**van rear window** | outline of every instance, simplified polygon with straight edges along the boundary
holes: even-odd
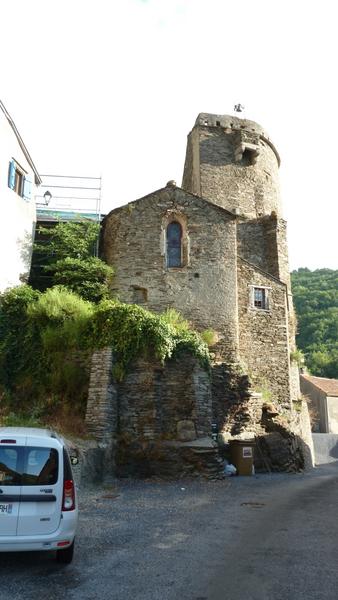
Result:
[[[53,448],[45,447],[0,446],[0,486],[19,486],[42,485],[52,485],[56,483],[58,479],[59,467],[59,455],[57,450]]]
[[[22,477],[22,485],[47,485],[56,484],[58,477],[58,452],[55,448],[35,447],[27,447],[26,450],[24,467]]]
[[[0,485],[7,486],[16,486],[21,484],[21,474],[20,463],[21,447],[13,447],[5,446],[0,448]]]

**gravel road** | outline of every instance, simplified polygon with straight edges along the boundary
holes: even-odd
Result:
[[[114,600],[300,600],[338,600],[336,569],[338,554],[338,521],[337,517],[338,483],[338,463],[314,469],[311,473],[292,475],[258,475],[251,477],[236,477],[214,482],[198,481],[161,482],[128,480],[115,482],[107,488],[80,489],[80,523],[74,560],[70,566],[58,565],[50,553],[16,553],[0,554],[0,600],[96,600],[102,598]]]

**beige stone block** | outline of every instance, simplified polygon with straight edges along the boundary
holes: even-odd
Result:
[[[181,441],[191,441],[197,438],[196,430],[194,422],[190,420],[182,420],[177,422],[177,439]]]

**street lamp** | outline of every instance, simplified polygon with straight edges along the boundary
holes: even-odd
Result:
[[[46,205],[47,206],[48,206],[51,200],[52,196],[52,195],[48,190],[44,193],[43,198],[44,196],[44,201]]]

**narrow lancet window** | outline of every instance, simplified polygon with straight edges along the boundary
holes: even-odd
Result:
[[[167,267],[182,267],[182,229],[181,225],[176,221],[172,221],[167,227]]]

